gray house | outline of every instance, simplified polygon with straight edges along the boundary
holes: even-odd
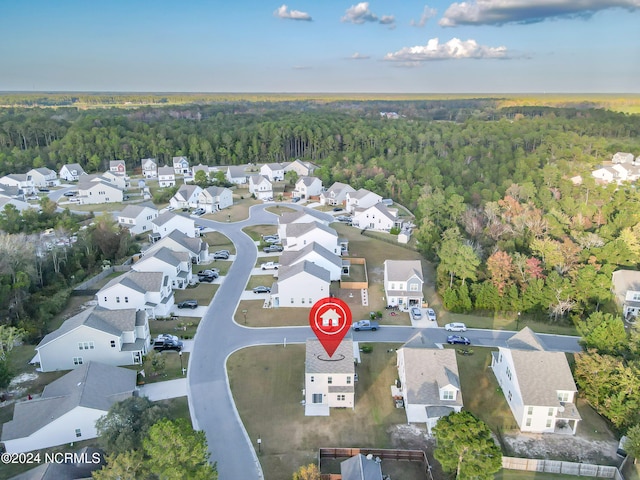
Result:
[[[421,263],[419,260],[386,260],[384,263],[384,285],[387,305],[399,306],[403,308],[413,306],[420,306],[423,302],[423,295],[422,291],[424,282]]]
[[[358,454],[340,463],[340,469],[342,480],[383,480],[382,472],[380,463],[373,459],[370,459],[361,454]]]

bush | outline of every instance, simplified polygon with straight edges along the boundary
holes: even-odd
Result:
[[[373,347],[374,346],[366,344],[368,345],[363,345],[360,347],[360,351],[363,353],[371,353],[373,349]]]

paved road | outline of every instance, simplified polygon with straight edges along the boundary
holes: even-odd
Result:
[[[189,406],[194,427],[205,432],[212,459],[218,463],[219,478],[223,480],[262,479],[263,475],[253,444],[242,424],[231,395],[226,372],[226,359],[235,351],[250,346],[268,344],[303,343],[314,334],[309,327],[248,328],[235,323],[232,318],[257,258],[257,250],[254,242],[242,230],[245,226],[263,224],[277,224],[277,216],[265,211],[266,204],[252,207],[249,220],[232,223],[217,222],[201,218],[198,223],[219,231],[231,239],[235,246],[238,255],[200,323],[190,356],[188,372],[188,392]],[[375,332],[354,332],[353,337],[355,341],[404,343],[416,335],[424,335],[425,339],[437,343],[444,343],[449,333],[440,328],[418,329],[406,326],[386,326]],[[464,334],[476,346],[506,346],[506,340],[515,332],[470,329]],[[577,337],[540,335],[545,347],[551,350],[574,352],[580,350]],[[293,208],[305,208],[293,204]]]

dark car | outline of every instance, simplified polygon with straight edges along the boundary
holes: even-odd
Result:
[[[161,339],[156,339],[153,346],[154,350],[161,351],[171,350],[180,352],[183,347],[183,342],[181,341],[168,338],[163,338]]]
[[[218,279],[218,274],[212,274],[214,275],[203,276],[199,276],[199,281],[202,282],[212,283],[217,277]]]
[[[264,286],[258,286],[254,288],[253,287],[253,292],[256,293],[270,293],[271,291],[272,290],[268,287]]]
[[[451,335],[447,337],[447,342],[450,344],[457,344],[470,345],[470,340],[466,337],[465,337],[458,335]]]
[[[181,309],[184,308],[189,308],[194,309],[198,307],[198,303],[197,300],[187,300],[180,302],[177,304],[177,308]]]
[[[67,191],[69,192],[65,192],[63,195],[67,197],[73,197],[75,196],[77,192],[73,191]]]
[[[211,268],[213,269],[207,269],[199,271],[198,274],[199,277],[206,276],[214,276],[216,277],[216,279],[219,274],[219,269],[215,268]]]
[[[50,190],[49,188],[38,188],[38,191],[43,193],[47,193],[51,191]]]
[[[199,216],[203,215],[206,212],[204,208],[197,208],[193,213],[195,214],[193,215]]]
[[[300,201],[302,199],[299,197],[293,197],[292,200],[292,202],[296,203]]]
[[[343,211],[343,208],[341,207],[334,207],[333,210],[334,212],[338,212]]]
[[[266,253],[281,252],[283,251],[283,247],[279,245],[273,244],[263,248],[263,251]]]

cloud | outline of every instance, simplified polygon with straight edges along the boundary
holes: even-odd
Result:
[[[383,25],[389,25],[391,29],[395,27],[395,17],[392,15],[384,15],[380,18],[369,9],[369,2],[361,2],[356,5],[353,5],[346,10],[345,14],[341,19],[342,22],[355,24],[374,23],[376,22]]]
[[[554,18],[562,18],[589,17],[599,11],[612,8],[624,8],[631,11],[640,8],[640,0],[472,0],[468,2],[454,3],[449,6],[438,23],[444,27],[453,27],[461,25],[501,25],[509,23],[535,23]]]
[[[401,62],[411,66],[416,66],[418,62],[422,62],[436,60],[461,59],[504,59],[509,58],[506,47],[502,46],[498,47],[491,47],[480,45],[473,39],[464,41],[454,38],[445,43],[439,43],[439,38],[433,38],[428,41],[426,45],[422,46],[406,47],[396,52],[386,54],[383,60]]]
[[[379,23],[383,25],[389,25],[391,29],[395,27],[395,16],[391,15],[384,15],[380,18]]]
[[[419,21],[411,20],[409,25],[417,27],[423,28],[426,24],[429,19],[435,17],[437,13],[437,10],[426,5],[425,5],[424,9]]]
[[[312,21],[312,17],[308,13],[296,10],[289,10],[286,4],[285,3],[274,12],[275,16],[282,19],[286,19],[302,21]]]
[[[370,59],[370,56],[361,54],[359,52],[355,52],[349,59],[356,60],[365,60]]]

